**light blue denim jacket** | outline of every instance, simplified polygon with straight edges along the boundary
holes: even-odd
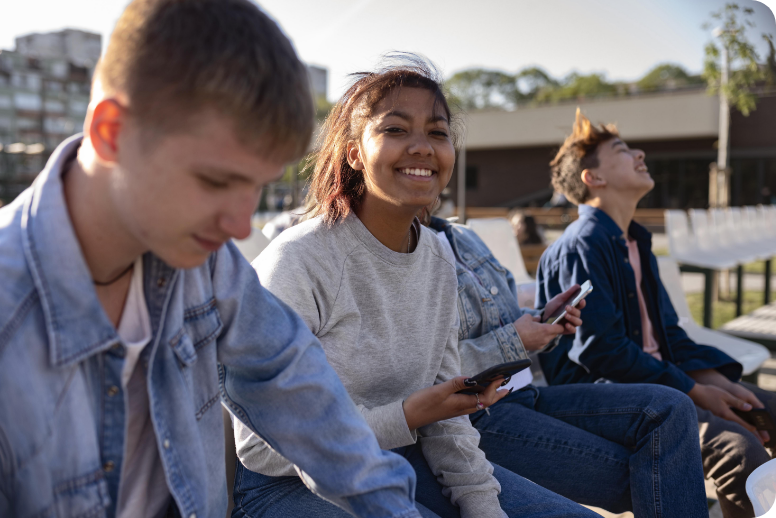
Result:
[[[444,232],[456,255],[456,271],[458,279],[458,309],[460,318],[459,345],[462,373],[473,375],[500,363],[516,361],[529,356],[513,324],[525,312],[538,315],[539,311],[519,308],[517,300],[517,290],[513,275],[497,261],[490,250],[474,231],[463,225],[449,223],[445,220],[433,217],[430,224],[431,229]]]
[[[414,505],[415,474],[409,464],[399,456],[382,450],[326,359],[318,341],[293,311],[260,286],[255,272],[230,242],[198,268],[176,271],[148,252],[144,257],[144,289],[154,337],[139,359],[147,369],[151,415],[169,489],[182,517],[224,517],[227,501],[221,402],[303,472],[303,477],[313,491],[359,516],[419,517]],[[0,211],[0,506],[0,518],[114,516],[124,447],[125,407],[120,379],[125,348],[101,306],[67,214],[61,179],[62,169],[80,145],[80,136],[62,143],[31,187]]]

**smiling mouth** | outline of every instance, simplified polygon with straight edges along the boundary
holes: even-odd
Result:
[[[649,170],[644,166],[645,167],[640,167],[636,168],[636,172],[641,173],[645,173],[649,174]]]
[[[194,238],[201,247],[209,251],[215,251],[219,249],[225,242],[214,241],[206,239],[200,237],[195,235]]]
[[[417,168],[401,168],[397,170],[403,174],[411,176],[429,177],[433,175],[435,172],[429,169]]]

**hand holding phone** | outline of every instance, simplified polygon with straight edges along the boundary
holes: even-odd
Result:
[[[532,363],[531,359],[526,358],[517,361],[500,364],[487,369],[476,375],[469,378],[470,381],[476,382],[476,385],[459,391],[461,393],[480,393],[487,389],[491,382],[500,378],[506,378],[515,374],[529,367]]]
[[[581,286],[574,290],[566,300],[556,308],[550,308],[554,311],[548,316],[546,312],[548,308],[545,308],[545,313],[543,323],[553,324],[555,323],[563,325],[563,320],[566,316],[566,306],[577,307],[583,299],[593,291],[592,283],[589,280],[584,282]]]

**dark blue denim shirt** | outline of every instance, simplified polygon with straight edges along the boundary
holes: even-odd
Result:
[[[547,249],[541,259],[537,272],[537,290],[536,307],[541,308],[553,297],[574,284],[591,280],[594,290],[587,298],[587,306],[582,311],[583,324],[574,335],[563,336],[557,349],[539,356],[543,370],[549,384],[593,382],[603,379],[624,383],[656,383],[672,387],[687,393],[696,383],[686,372],[700,369],[715,368],[731,380],[739,380],[743,366],[716,348],[695,343],[678,324],[678,318],[659,276],[656,258],[651,251],[651,233],[633,221],[628,230],[629,236],[637,242],[642,268],[642,289],[660,348],[661,361],[642,350],[642,326],[633,267],[629,264],[626,240],[619,226],[602,210],[584,204],[579,206],[579,219],[571,224],[559,239]]]

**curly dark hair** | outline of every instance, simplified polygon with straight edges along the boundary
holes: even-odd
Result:
[[[318,147],[310,162],[313,168],[306,204],[308,211],[307,217],[322,215],[330,225],[358,208],[365,193],[364,172],[352,169],[347,160],[347,142],[360,140],[367,121],[373,115],[376,105],[390,93],[404,87],[428,89],[435,97],[435,109],[440,105],[450,122],[451,136],[455,145],[457,141],[457,119],[453,116],[444,92],[440,75],[432,63],[417,55],[404,53],[394,53],[383,58],[386,64],[374,72],[360,72],[352,74],[355,81],[335,105],[323,124],[318,139]]]
[[[599,163],[597,155],[598,146],[604,142],[619,136],[616,126],[612,124],[595,126],[577,108],[575,121],[571,135],[567,137],[554,158],[550,163],[552,185],[555,190],[565,195],[567,199],[578,205],[587,201],[590,196],[589,190],[580,177],[583,170],[598,167]]]

